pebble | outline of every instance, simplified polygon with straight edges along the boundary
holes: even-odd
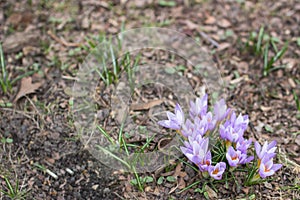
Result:
[[[103,193],[110,193],[110,189],[109,188],[105,188],[103,191]]]

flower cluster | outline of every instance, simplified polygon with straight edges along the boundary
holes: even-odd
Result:
[[[185,115],[179,104],[176,104],[175,113],[167,112],[168,120],[159,121],[158,124],[166,128],[169,128],[177,131],[184,138],[183,145],[180,149],[187,158],[198,167],[201,172],[207,173],[213,178],[217,180],[223,179],[221,178],[226,169],[234,170],[237,166],[246,164],[252,161],[254,157],[247,154],[248,149],[252,143],[252,139],[244,139],[244,133],[248,126],[249,120],[247,115],[238,115],[232,110],[228,108],[223,98],[214,104],[212,112],[208,110],[208,97],[206,93],[202,98],[196,98],[195,102],[190,101],[189,118],[185,120]],[[269,144],[267,142],[261,147],[259,143],[255,141],[255,148],[258,159],[256,169],[258,177],[265,178],[274,174],[282,165],[280,164],[273,164],[273,159],[275,156],[276,144],[275,140]],[[224,159],[216,161],[212,159],[213,157],[210,145],[210,139],[213,135],[217,135],[217,138],[219,138],[220,144],[224,146]]]

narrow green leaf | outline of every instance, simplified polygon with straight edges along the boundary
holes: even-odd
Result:
[[[259,54],[261,51],[262,47],[262,43],[264,35],[264,27],[261,27],[259,32],[258,39],[256,46],[256,52],[255,50],[256,54]]]
[[[293,90],[293,94],[295,102],[296,102],[296,106],[299,112],[300,110],[300,101],[295,91],[296,90]]]
[[[269,70],[268,59],[269,45],[269,43],[267,43],[264,51],[264,66],[263,75],[266,76],[267,75]]]
[[[114,142],[113,138],[109,136],[107,132],[103,129],[101,129],[103,128],[97,125],[96,128],[110,141],[113,145],[114,143]]]
[[[176,6],[176,2],[174,1],[169,1],[161,0],[157,3],[161,6],[168,7],[172,7]]]
[[[185,190],[189,189],[194,186],[200,183],[202,181],[197,181],[184,188],[180,191],[178,192],[181,193],[185,191]]]

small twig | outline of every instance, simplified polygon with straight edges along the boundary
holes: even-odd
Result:
[[[66,167],[66,171],[70,174],[73,175],[74,173],[71,169],[67,168]]]
[[[66,76],[63,75],[62,78],[68,80],[72,80],[79,81],[80,79],[76,77]]]
[[[58,179],[58,176],[53,172],[48,169],[46,169],[45,172],[55,179]]]
[[[56,35],[49,30],[48,29],[47,33],[49,36],[57,42],[67,47],[79,47],[82,45],[78,43],[71,43],[66,41],[62,38],[57,37]]]
[[[211,44],[217,48],[219,47],[219,43],[214,40],[205,33],[201,31],[199,31],[200,35],[205,39],[209,41]]]

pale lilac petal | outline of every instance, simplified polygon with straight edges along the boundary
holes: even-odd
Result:
[[[268,150],[269,150],[277,145],[277,141],[275,140],[271,142],[268,146]]]
[[[228,162],[231,167],[236,167],[238,165],[239,161],[239,156],[237,152],[236,152],[232,146],[231,145],[228,149],[227,153],[226,154],[226,158]]]
[[[273,167],[272,168],[275,172],[280,169],[283,165],[281,164],[273,164]]]
[[[254,143],[255,150],[258,157],[260,158],[261,146],[257,141]]]

